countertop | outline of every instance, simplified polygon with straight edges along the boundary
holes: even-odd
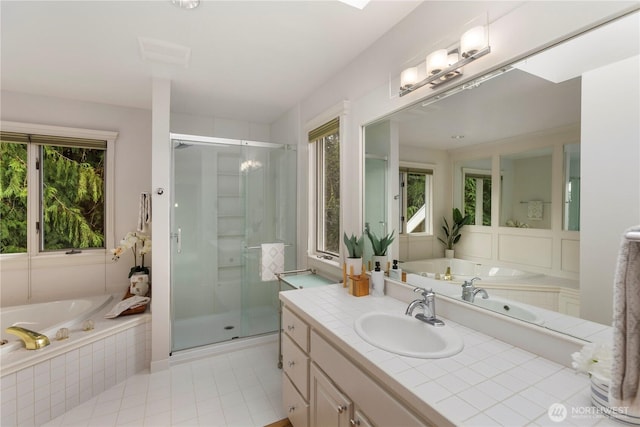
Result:
[[[441,318],[461,335],[464,341],[463,351],[451,357],[440,359],[419,359],[397,355],[370,345],[357,335],[354,329],[354,321],[363,314],[374,311],[404,313],[407,304],[388,296],[382,297],[365,296],[357,298],[348,294],[341,284],[280,293],[280,299],[322,335],[398,397],[429,419],[433,419],[433,413],[455,425],[471,426],[578,425],[618,425],[595,410],[590,401],[590,383],[587,377],[561,365],[494,338],[490,335],[463,326],[450,319]],[[567,418],[560,422],[553,422],[548,414],[549,408],[558,402],[567,408]]]

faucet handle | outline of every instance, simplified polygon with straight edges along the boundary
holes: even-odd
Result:
[[[428,296],[432,294],[433,294],[433,290],[431,288],[429,289],[424,288],[420,287],[415,287],[417,288],[414,288],[413,292],[418,293],[418,292],[421,293],[422,296],[426,298]]]

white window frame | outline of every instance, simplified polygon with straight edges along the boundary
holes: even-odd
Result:
[[[339,236],[340,236],[339,242],[342,242],[342,236],[344,232],[344,212],[342,208],[342,200],[344,184],[344,152],[346,144],[346,116],[348,113],[348,101],[344,101],[335,105],[331,108],[307,122],[304,128],[304,142],[308,149],[308,189],[307,194],[309,211],[308,212],[307,243],[307,256],[324,259],[338,264],[344,250],[343,244],[339,244],[339,254],[330,254],[317,251],[317,234],[318,228],[317,213],[319,208],[317,197],[317,167],[318,163],[316,147],[309,143],[308,136],[311,131],[336,118],[339,118],[340,158],[340,175],[341,181],[340,186],[341,200]]]
[[[84,248],[80,254],[69,255],[65,253],[68,249],[57,251],[40,251],[40,235],[36,231],[36,222],[40,221],[40,207],[39,172],[36,168],[35,157],[29,151],[28,184],[27,229],[27,252],[16,254],[1,254],[0,259],[5,261],[27,257],[34,258],[51,259],[56,266],[73,265],[87,262],[87,258],[96,255],[106,262],[106,255],[110,248],[115,247],[115,211],[114,207],[115,171],[115,142],[118,136],[117,132],[65,127],[8,121],[0,121],[0,130],[9,132],[102,140],[107,142],[105,165],[105,185],[104,194],[105,216],[105,248]],[[37,150],[39,147],[28,147],[28,150]]]
[[[398,184],[401,188],[399,189],[401,193],[399,211],[400,209],[399,222],[400,234],[404,236],[429,236],[433,235],[433,218],[434,196],[434,183],[436,171],[435,165],[431,164],[410,162],[401,162],[399,164],[398,177],[399,179]],[[402,169],[409,169],[418,172],[425,172],[425,200],[429,202],[425,211],[425,231],[421,232],[407,233],[406,228],[408,218],[406,218],[407,202],[407,187],[402,185],[402,181],[399,176],[403,172]],[[405,217],[404,221],[401,217]]]

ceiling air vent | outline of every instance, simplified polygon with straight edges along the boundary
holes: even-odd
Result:
[[[180,65],[184,67],[188,67],[191,52],[191,48],[190,48],[177,44],[160,40],[143,37],[138,37],[141,56],[143,60],[156,63],[176,65]]]

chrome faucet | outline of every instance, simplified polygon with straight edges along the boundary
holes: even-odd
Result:
[[[17,326],[12,326],[5,329],[6,332],[12,334],[16,335],[24,342],[26,349],[30,350],[34,350],[43,348],[51,344],[47,336],[31,330]]]
[[[476,288],[473,283],[477,280],[482,280],[478,277],[475,277],[470,280],[463,283],[462,288],[462,300],[474,303],[475,297],[479,292],[481,294],[483,299],[487,299],[489,296],[485,289],[481,288]]]
[[[441,320],[436,318],[435,299],[435,294],[432,289],[425,289],[420,287],[416,287],[413,292],[420,292],[423,298],[412,301],[407,308],[405,314],[411,316],[415,308],[419,306],[423,308],[423,313],[419,313],[415,315],[417,319],[435,326],[444,326],[444,322]]]

